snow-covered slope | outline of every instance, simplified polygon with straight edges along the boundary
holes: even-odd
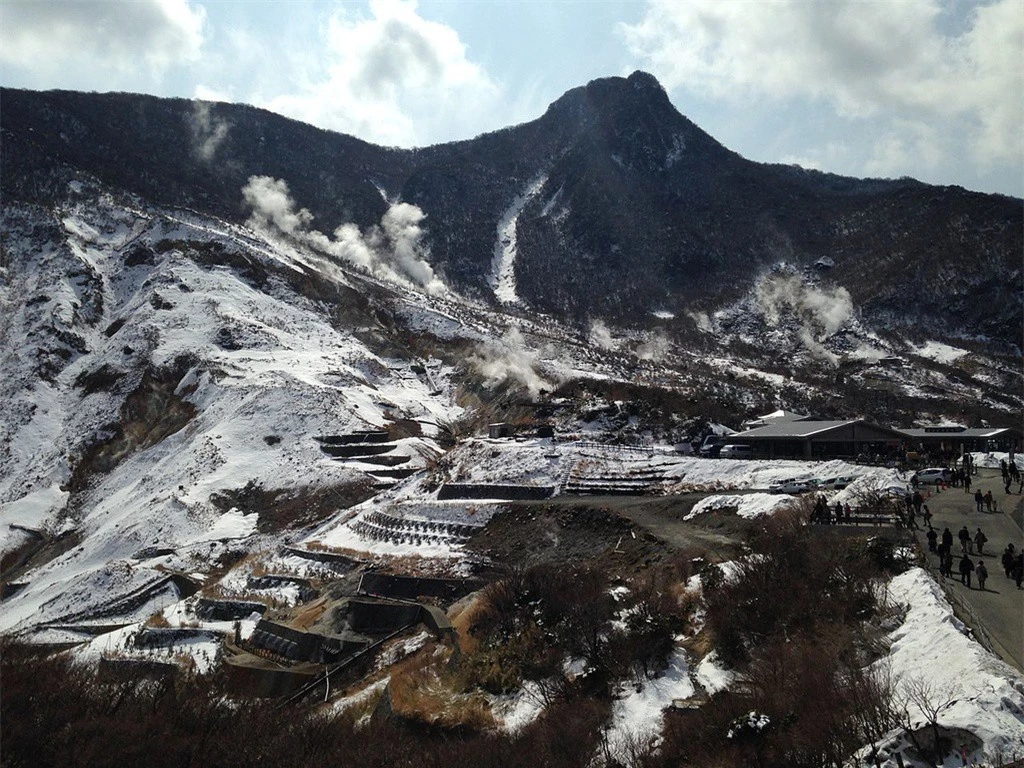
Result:
[[[431,436],[461,413],[449,389],[451,367],[435,362],[430,377],[410,372],[409,362],[376,355],[356,334],[374,321],[371,314],[347,323],[336,322],[327,306],[295,289],[311,278],[345,287],[339,272],[328,277],[254,234],[212,220],[126,206],[96,191],[82,191],[57,211],[5,209],[7,274],[1,288],[4,311],[0,439],[0,508],[6,552],[24,543],[26,535],[9,524],[25,526],[76,545],[26,576],[27,585],[0,610],[0,629],[10,630],[85,614],[162,576],[138,552],[150,548],[175,550],[161,568],[207,572],[232,541],[256,535],[256,515],[226,514],[223,499],[249,485],[288,495],[365,485],[369,475],[324,454],[313,436],[387,427],[402,419],[410,436],[395,446],[414,468],[439,451]]]

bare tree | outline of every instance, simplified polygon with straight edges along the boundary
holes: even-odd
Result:
[[[899,712],[902,726],[918,751],[929,760],[934,768],[942,762],[944,757],[940,744],[940,733],[938,721],[941,715],[958,701],[963,694],[961,686],[957,683],[939,683],[920,676],[907,676],[900,681],[898,688]],[[910,713],[911,706],[918,709],[932,729],[933,743],[931,752],[932,758],[927,757],[928,752],[922,748],[917,738]]]

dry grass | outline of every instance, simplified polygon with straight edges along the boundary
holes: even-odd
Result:
[[[162,612],[156,612],[147,619],[144,625],[145,627],[158,628],[168,628],[171,626],[165,617]]]
[[[391,680],[388,688],[393,711],[398,716],[445,728],[469,728],[475,730],[482,730],[495,727],[495,721],[486,698],[476,692],[462,693],[456,677],[450,672],[449,663],[451,652],[442,646],[433,651],[428,648],[398,663],[391,668]]]
[[[302,609],[291,621],[291,625],[297,629],[307,630],[314,624],[321,619],[328,610],[332,603],[332,601],[326,597],[321,597],[306,605]]]
[[[477,592],[456,603],[449,611],[449,619],[457,633],[460,650],[464,653],[470,654],[479,649],[480,640],[469,631],[478,623],[484,610],[484,606],[480,599],[481,592]]]

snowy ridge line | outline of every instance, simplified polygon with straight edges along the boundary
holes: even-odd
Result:
[[[517,254],[517,229],[518,217],[527,204],[540,192],[547,180],[547,175],[545,174],[534,179],[521,194],[514,199],[497,224],[493,260],[488,282],[498,300],[503,304],[517,304],[521,302],[516,290],[515,261]]]

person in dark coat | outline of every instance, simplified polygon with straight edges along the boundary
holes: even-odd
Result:
[[[969,550],[973,548],[973,543],[968,528],[964,525],[958,533],[958,538],[961,544],[962,552],[966,554]]]
[[[1017,554],[1013,561],[1012,574],[1018,590],[1022,589],[1022,582],[1024,582],[1024,552]]]
[[[921,506],[923,511],[922,514],[923,518],[929,529],[932,529],[931,519],[932,521],[932,515],[926,503]]]
[[[951,578],[953,570],[953,556],[950,551],[947,550],[943,556],[940,571],[941,575]]]
[[[971,586],[971,575],[975,568],[973,561],[965,554],[961,559],[959,565],[959,570],[961,577],[961,583],[966,585],[970,590]]]
[[[980,488],[976,490],[974,497],[978,513],[981,513],[983,511],[984,497],[982,493]]]
[[[937,543],[938,535],[934,528],[930,528],[926,536],[928,541],[928,545],[929,551],[933,552],[937,552]]]
[[[948,527],[946,527],[943,532],[941,538],[943,545],[948,549],[952,547],[953,539],[952,533]]]
[[[1001,561],[1006,577],[1011,579],[1015,552],[1014,544],[1009,543],[1002,554]]]
[[[974,542],[977,549],[977,555],[983,555],[983,547],[985,543],[987,543],[988,539],[979,527],[974,537]]]
[[[980,589],[985,592],[985,584],[988,576],[988,572],[983,560],[979,560],[976,567],[976,572]]]

